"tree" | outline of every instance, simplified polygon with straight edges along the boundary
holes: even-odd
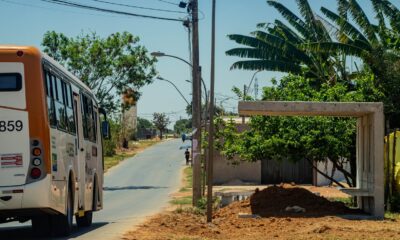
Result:
[[[387,127],[391,128],[400,126],[400,107],[398,103],[400,100],[400,91],[396,90],[400,88],[400,73],[399,69],[400,63],[400,55],[398,50],[400,23],[400,11],[392,4],[387,0],[371,0],[378,21],[378,25],[372,24],[364,11],[359,4],[357,0],[338,0],[338,14],[335,13],[323,7],[321,8],[321,12],[336,25],[338,35],[337,42],[331,41],[322,41],[311,43],[307,43],[307,48],[315,52],[324,52],[328,54],[335,54],[342,53],[348,56],[356,56],[363,60],[364,64],[371,70],[375,77],[375,86],[384,94],[380,100],[384,102],[385,106],[385,116],[387,120]],[[349,19],[347,19],[351,16],[355,26]],[[385,23],[390,22],[389,26]]]
[[[247,36],[238,34],[232,34],[228,36],[231,40],[245,46],[228,50],[225,54],[247,59],[235,62],[230,69],[260,70],[275,71],[285,72],[294,74],[303,75],[316,81],[312,83],[318,88],[322,83],[336,81],[341,75],[334,74],[336,68],[343,68],[343,64],[338,60],[339,56],[332,56],[323,52],[313,51],[309,51],[306,47],[305,43],[324,41],[330,41],[332,40],[328,30],[320,19],[315,16],[307,0],[296,0],[302,17],[297,16],[282,4],[277,1],[267,1],[268,4],[278,10],[281,14],[288,22],[289,26],[279,20],[275,20],[274,23],[264,23],[258,24],[258,30],[251,33],[251,36]]]
[[[174,131],[178,134],[185,133],[191,131],[192,127],[192,120],[190,119],[181,119],[177,121],[176,120],[174,127]]]
[[[214,112],[216,116],[219,116],[224,115],[225,111],[226,110],[222,107],[224,106],[213,106],[215,107]],[[187,115],[192,116],[192,104],[188,105],[187,105],[185,110],[187,114]],[[202,119],[203,117],[205,113],[206,112],[204,112],[206,108],[205,109],[205,104],[202,104],[201,108],[202,112]],[[206,113],[207,115],[208,118],[208,113]]]
[[[137,129],[149,129],[154,128],[154,126],[152,122],[146,119],[138,117],[137,120]]]
[[[338,6],[338,14],[324,7],[320,8],[326,19],[316,14],[311,8],[307,0],[296,0],[301,17],[299,17],[279,2],[270,0],[268,4],[276,9],[289,24],[286,24],[276,19],[274,23],[264,23],[257,26],[262,29],[253,32],[251,36],[232,34],[229,38],[246,47],[233,48],[225,53],[229,55],[236,56],[247,59],[233,63],[232,68],[249,70],[259,70],[278,71],[301,75],[314,80],[309,83],[317,89],[324,83],[329,83],[333,86],[337,81],[352,86],[352,80],[357,73],[351,73],[346,70],[349,64],[354,64],[347,61],[347,56],[355,56],[361,59],[365,65],[372,71],[375,77],[375,87],[385,94],[379,100],[385,103],[385,116],[387,120],[387,128],[400,127],[400,107],[398,103],[400,99],[400,77],[399,67],[400,63],[400,11],[389,0],[370,0],[379,25],[374,25],[369,19],[357,0],[337,0]]]
[[[237,164],[236,156],[245,161],[267,160],[280,161],[287,159],[293,163],[306,158],[312,165],[314,161],[331,161],[336,169],[344,174],[349,186],[355,186],[355,166],[356,158],[355,145],[356,135],[355,120],[350,118],[320,117],[272,117],[258,116],[251,118],[250,129],[241,133],[237,132],[235,123],[219,120],[217,126],[218,147],[227,158]],[[339,83],[333,86],[324,83],[318,91],[311,87],[312,80],[299,76],[291,75],[284,77],[279,83],[273,80],[273,86],[264,88],[263,100],[278,101],[372,101],[381,97],[381,93],[374,88],[372,74],[365,72],[364,76],[356,79],[353,91],[349,91],[348,85]],[[319,172],[340,186],[344,186],[325,173]],[[350,172],[345,167],[346,163],[353,167]]]
[[[159,130],[160,134],[160,139],[162,139],[163,135],[163,131],[164,133],[167,129],[167,126],[170,122],[169,118],[167,117],[165,113],[154,113],[153,116],[153,123],[157,130]]]
[[[42,43],[45,52],[67,68],[71,72],[85,83],[94,92],[102,107],[111,112],[115,112],[120,105],[121,94],[123,97],[123,106],[127,107],[136,103],[140,96],[140,88],[151,82],[156,73],[154,66],[156,59],[148,57],[146,48],[138,44],[140,39],[127,32],[112,34],[105,38],[100,38],[96,33],[82,34],[74,38],[69,38],[63,34],[53,31],[49,31],[45,33]]]

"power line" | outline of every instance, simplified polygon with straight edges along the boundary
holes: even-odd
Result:
[[[187,13],[182,11],[178,11],[163,9],[155,8],[145,7],[133,5],[124,4],[120,3],[116,3],[102,0],[91,0],[91,1],[103,3],[118,6],[120,6],[132,8],[142,9],[154,11],[166,12],[177,13],[182,13],[186,14]]]
[[[103,14],[87,13],[72,11],[66,11],[63,9],[42,6],[25,3],[19,2],[14,2],[11,0],[0,0],[1,1],[9,4],[21,6],[32,8],[42,9],[54,11],[66,12],[74,14],[80,14],[80,15],[84,14],[94,16],[100,16],[117,17]]]
[[[50,3],[55,4],[72,7],[78,8],[91,10],[94,11],[105,12],[109,13],[122,15],[129,16],[147,18],[161,20],[174,21],[183,22],[183,20],[179,19],[162,17],[147,15],[133,13],[108,9],[102,8],[86,5],[79,4],[74,2],[61,0],[41,0],[41,1]]]
[[[177,6],[179,6],[179,4],[172,2],[164,0],[158,0],[158,1],[169,4]]]

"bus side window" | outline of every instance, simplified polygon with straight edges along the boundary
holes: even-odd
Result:
[[[49,123],[52,128],[56,127],[57,123],[56,124],[55,109],[53,97],[54,95],[52,85],[52,77],[49,71],[46,70],[44,73],[46,86],[47,102],[48,111]]]
[[[88,123],[89,140],[93,142],[94,142],[94,129],[93,112],[93,104],[91,99],[88,99]]]
[[[65,106],[66,106],[67,118],[69,132],[73,134],[76,134],[76,129],[74,113],[72,105],[72,95],[71,86],[70,84],[66,84],[66,98],[65,98],[67,102]]]
[[[63,130],[66,131],[67,129],[67,125],[65,108],[64,103],[64,93],[63,89],[65,88],[65,84],[57,75],[56,80],[57,87],[56,85],[57,93],[57,101],[55,102],[56,116],[57,121],[59,130]]]
[[[83,130],[84,139],[88,139],[89,138],[88,129],[87,111],[87,97],[83,94],[81,94],[82,103],[81,106],[81,110],[83,121],[82,120]]]
[[[95,106],[91,109],[93,109],[93,119],[92,117],[93,125],[93,142],[96,143],[97,143],[97,108]]]

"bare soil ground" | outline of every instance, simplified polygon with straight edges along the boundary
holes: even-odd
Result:
[[[205,216],[189,208],[166,212],[153,217],[133,231],[127,233],[123,239],[127,240],[168,239],[174,240],[193,239],[242,239],[246,240],[269,239],[394,239],[400,239],[400,219],[387,219],[382,221],[366,220],[349,220],[339,215],[344,214],[351,214],[360,213],[356,210],[347,208],[342,202],[330,202],[325,198],[318,196],[307,189],[287,185],[274,186],[259,190],[248,199],[240,202],[235,202],[224,208],[217,210],[213,216],[213,224],[206,223]],[[286,212],[285,207],[295,205],[306,209],[305,213]],[[259,218],[238,218],[239,214],[258,214]]]

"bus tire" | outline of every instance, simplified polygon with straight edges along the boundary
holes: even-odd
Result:
[[[73,205],[74,207],[73,201],[73,197],[71,187],[72,187],[70,184],[69,188],[67,202],[67,208],[66,215],[61,214],[59,215],[54,215],[52,218],[53,230],[53,234],[58,237],[59,236],[68,236],[71,234],[73,225]]]
[[[92,197],[93,195],[92,204],[92,210],[90,211],[85,211],[84,216],[80,217],[78,216],[80,215],[76,215],[76,220],[78,228],[79,227],[88,227],[92,225],[93,213],[93,211],[96,211],[97,207],[97,201],[98,197],[97,196],[98,194],[96,180],[94,180]]]
[[[32,225],[32,229],[35,236],[42,237],[47,237],[51,235],[51,217],[48,215],[42,215],[38,216],[32,217],[31,221]]]
[[[86,211],[82,217],[79,217],[79,215],[76,215],[76,220],[78,228],[79,227],[87,227],[91,226],[92,223],[93,213],[92,211]]]

